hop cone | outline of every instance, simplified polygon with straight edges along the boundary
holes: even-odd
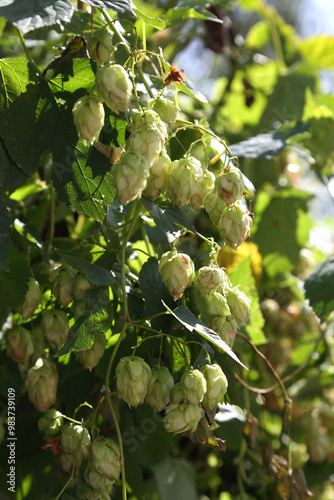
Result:
[[[168,123],[172,123],[176,121],[178,111],[181,109],[172,101],[164,98],[160,96],[156,97],[158,98],[153,99],[149,99],[147,102],[148,109],[155,111],[160,117],[163,122]]]
[[[38,421],[38,427],[39,431],[42,435],[44,440],[46,440],[50,437],[54,437],[58,436],[64,424],[64,420],[61,413],[55,409],[49,409]]]
[[[142,112],[138,112],[133,115],[131,119],[131,123],[129,127],[131,133],[127,142],[129,147],[142,154],[146,160],[150,169],[157,160],[159,155],[162,150],[166,137],[166,132],[165,127],[158,114],[151,110]]]
[[[206,197],[204,201],[204,207],[210,218],[215,225],[218,225],[223,213],[227,206],[224,200],[219,197],[215,190],[211,191]]]
[[[170,400],[170,392],[174,385],[174,381],[170,372],[167,367],[156,367],[158,366],[152,368],[146,396],[146,401],[152,408],[158,412],[162,411],[169,404]]]
[[[238,288],[232,288],[226,292],[226,298],[231,311],[232,316],[234,317],[239,327],[244,326],[247,322],[249,318],[250,314],[250,308],[251,302],[248,298],[244,292],[240,292]]]
[[[134,357],[125,357],[121,359],[116,368],[117,388],[119,395],[130,407],[134,406],[135,407],[144,402],[151,374],[151,370],[147,363],[141,358],[136,356]]]
[[[202,401],[207,389],[206,381],[204,376],[199,370],[195,369],[191,369],[183,374],[180,382],[182,391],[184,396],[190,403],[194,404],[199,403]]]
[[[195,196],[198,191],[200,182],[202,182],[204,178],[204,173],[200,161],[193,157],[189,156],[189,157],[173,161],[170,165],[167,172],[166,191],[168,196],[176,207],[182,206],[190,202],[191,199]]]
[[[228,277],[224,270],[220,268],[206,266],[201,268],[200,267],[197,277],[195,281],[196,290],[197,290],[201,298],[205,299],[206,296],[212,291],[216,291],[223,294],[226,289],[230,286],[230,282]]]
[[[83,300],[73,300],[71,307],[71,311],[73,314],[76,321],[86,310],[86,302]]]
[[[53,270],[50,274],[49,278],[52,285],[52,292],[59,302],[65,307],[66,307],[72,302],[73,298],[73,287],[76,273],[67,266],[60,266]]]
[[[205,305],[207,314],[215,316],[220,316],[225,317],[229,315],[230,313],[229,305],[225,296],[213,290],[206,296],[205,301]]]
[[[89,448],[91,443],[91,439],[89,433],[87,429],[81,425],[72,423],[66,423],[62,430],[61,437],[61,447],[63,452],[70,455],[76,465],[79,466],[86,460],[88,459],[89,453]]]
[[[173,297],[176,300],[182,297],[184,290],[192,284],[194,277],[194,264],[188,255],[182,253],[178,253],[174,251],[170,251],[163,254],[159,262],[159,272],[168,291]]]
[[[117,114],[126,112],[128,109],[130,104],[132,88],[132,84],[125,69],[121,65],[115,64],[109,64],[98,69],[96,73],[96,86],[99,96],[106,104],[110,108]]]
[[[93,285],[92,284],[86,277],[83,273],[78,273],[75,277],[75,279],[73,285],[73,293],[74,299],[78,300],[82,300],[84,298],[84,294],[86,290],[90,289]]]
[[[216,317],[211,325],[211,329],[217,333],[218,333],[219,337],[231,347],[232,347],[238,329],[238,325],[236,321],[233,316],[230,315],[226,317]]]
[[[92,144],[97,141],[101,130],[104,124],[105,113],[103,105],[96,97],[90,96],[86,96],[78,99],[75,103],[72,110],[74,123],[78,134],[85,144],[87,143]]]
[[[11,329],[6,332],[6,350],[7,356],[11,357],[16,363],[23,365],[27,363],[30,357],[34,351],[33,343],[30,332],[22,326],[18,326]]]
[[[171,161],[169,157],[164,150],[162,151],[155,162],[154,162],[149,171],[149,176],[147,180],[147,184],[145,189],[143,192],[144,195],[153,201],[159,197],[161,193],[165,190],[165,186],[168,166],[170,165]]]
[[[204,415],[203,411],[198,404],[193,404],[189,402],[184,402],[180,404],[172,404],[167,407],[166,411],[166,415],[164,421],[164,425],[166,430],[175,434],[185,432],[189,430],[195,432],[199,422]]]
[[[215,181],[215,190],[219,197],[228,205],[234,203],[242,198],[244,189],[244,183],[242,174],[239,168],[231,166],[222,170],[216,178]]]
[[[116,481],[119,479],[121,470],[120,453],[119,446],[112,439],[101,436],[92,441],[90,448],[90,462],[92,466],[98,473],[112,481]]]
[[[90,58],[91,58],[99,65],[101,65],[108,62],[113,49],[112,36],[109,32],[106,31],[101,34],[96,36],[91,37],[87,42],[87,47],[89,54]]]
[[[84,478],[87,484],[91,486],[95,492],[99,494],[94,497],[96,500],[100,500],[105,497],[100,495],[110,493],[112,488],[113,482],[104,475],[101,475],[89,461],[84,473]],[[91,498],[90,496],[87,498]],[[109,496],[106,498],[110,498]]]
[[[142,192],[145,188],[147,183],[147,179],[149,175],[149,169],[145,158],[138,152],[132,149],[129,149],[122,154],[120,159],[113,165],[112,170],[113,180],[116,187],[117,194],[123,204],[126,204],[136,199],[141,197]]]
[[[190,198],[190,204],[193,209],[198,209],[202,208],[208,195],[213,191],[215,179],[214,174],[206,169],[203,169],[203,178],[199,182],[197,186],[197,190],[195,194]]]
[[[56,366],[53,362],[46,358],[37,358],[37,360],[35,364],[28,372],[25,384],[28,394],[30,400],[39,411],[46,412],[56,400],[56,396],[58,379],[58,375]]]
[[[51,346],[59,348],[63,345],[67,337],[69,329],[69,324],[67,316],[65,312],[61,310],[48,310],[43,313],[41,324],[42,331],[44,331],[47,339]]]
[[[226,377],[219,365],[215,364],[213,365],[206,365],[201,368],[201,372],[202,372],[205,378],[207,385],[207,390],[204,396],[203,401],[203,406],[209,410],[213,409],[221,400],[223,396],[227,391],[228,382]]]
[[[225,209],[219,222],[218,228],[225,243],[233,249],[238,249],[249,235],[252,223],[252,219],[247,210],[246,211],[240,203],[236,203],[229,206]]]
[[[104,332],[98,333],[100,332],[96,333],[96,338],[93,344],[90,349],[83,351],[77,353],[78,358],[84,367],[90,370],[96,366],[97,366],[105,351],[106,339]]]
[[[28,286],[28,290],[26,294],[24,303],[19,307],[19,311],[24,321],[31,317],[34,312],[38,306],[40,301],[41,295],[40,287],[37,281],[32,278],[30,278]]]
[[[181,400],[183,400],[185,399],[183,394],[182,387],[181,383],[179,382],[173,386],[171,390],[169,395],[170,397],[170,403],[173,404],[179,404]]]

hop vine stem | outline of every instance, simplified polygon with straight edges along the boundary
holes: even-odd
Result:
[[[107,393],[106,397],[110,411],[112,415],[114,422],[119,443],[121,460],[122,480],[122,499],[125,500],[127,499],[125,467],[124,452],[121,432],[115,411],[112,404],[109,388],[110,386],[110,378],[112,367],[118,351],[127,329],[130,325],[128,315],[128,306],[126,294],[126,283],[125,264],[126,256],[125,258],[126,247],[139,217],[142,211],[142,207],[137,205],[135,216],[133,218],[130,226],[121,246],[121,286],[123,298],[124,325],[111,355],[107,369],[105,381]]]

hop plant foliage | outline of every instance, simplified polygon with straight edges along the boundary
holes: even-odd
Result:
[[[331,96],[320,94],[317,67],[330,65],[327,52],[331,39],[299,40],[272,7],[261,2],[262,21],[241,36],[228,2],[206,10],[193,3],[166,2],[162,10],[151,2],[149,16],[128,2],[92,2],[87,9],[74,2],[57,2],[46,12],[44,2],[35,2],[33,17],[13,2],[0,9],[1,76],[0,97],[0,351],[1,396],[9,408],[0,410],[0,442],[17,432],[17,494],[34,498],[83,498],[102,500],[150,497],[168,498],[180,492],[186,498],[237,498],[260,494],[265,498],[311,497],[303,475],[317,463],[325,477],[333,460],[334,421],[331,386],[331,255],[304,253],[308,237],[308,194],[302,190],[304,180],[297,171],[301,162],[303,175],[311,154],[317,174],[326,182],[332,167],[333,149],[329,143],[334,131]],[[212,104],[190,84],[190,74],[168,63],[167,54],[178,60],[178,51],[200,35],[209,50],[223,54],[230,80],[214,87]],[[306,276],[322,290],[311,293],[310,302],[323,317],[316,320],[299,291]],[[313,474],[312,487],[315,498],[329,496],[332,489],[318,485]],[[278,105],[283,129],[270,133]],[[257,269],[249,258],[249,246],[256,248]],[[315,274],[311,272],[320,258],[329,258]],[[190,458],[196,471],[196,482],[190,472]],[[277,51],[280,71],[273,71]],[[294,394],[294,411],[290,412],[290,396]],[[254,240],[239,250],[250,234]],[[0,496],[9,492],[0,484]],[[302,403],[307,392],[307,409]],[[266,155],[265,177],[262,161]],[[234,153],[240,151],[241,163]]]

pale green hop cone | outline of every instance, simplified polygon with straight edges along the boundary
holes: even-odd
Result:
[[[251,302],[245,293],[241,292],[236,286],[235,288],[229,289],[226,293],[226,298],[231,311],[232,316],[234,317],[239,327],[245,326],[250,316],[251,308]]]
[[[228,346],[232,347],[238,328],[238,324],[232,315],[225,317],[216,317],[213,321],[210,327],[212,330],[216,332],[219,336]]]
[[[121,467],[120,450],[118,444],[111,439],[100,436],[92,441],[89,452],[90,454],[90,462],[97,472],[111,481],[116,481],[119,479],[121,471]]]
[[[169,157],[164,150],[162,151],[155,162],[154,162],[149,171],[149,176],[147,179],[147,183],[146,187],[143,192],[143,195],[147,197],[153,201],[159,197],[161,193],[163,193],[165,189],[167,173],[167,170],[171,162]]]
[[[74,105],[72,110],[73,114],[73,120],[78,134],[85,144],[92,144],[97,141],[104,123],[105,115],[103,104],[96,97],[90,96],[86,96],[77,100]]]
[[[206,169],[203,169],[203,178],[198,184],[196,193],[190,198],[190,204],[193,209],[198,210],[203,207],[206,199],[209,194],[213,191],[215,179],[214,174]]]
[[[83,300],[85,291],[89,290],[93,286],[92,284],[83,273],[78,273],[75,277],[73,285],[73,295],[74,299],[79,300]]]
[[[242,198],[244,190],[244,182],[242,174],[239,168],[232,166],[223,169],[215,179],[215,190],[219,197],[228,205],[236,202]]]
[[[174,381],[172,376],[170,372],[167,367],[160,367],[156,366],[151,369],[151,375],[148,386],[146,398],[146,401],[155,411],[159,412],[166,408],[166,407],[170,402],[170,392],[174,385]]]
[[[78,352],[77,356],[83,366],[91,371],[95,366],[97,366],[105,351],[106,339],[104,332],[96,332],[96,337],[94,342],[92,346],[87,350]]]
[[[70,328],[68,318],[66,313],[62,310],[53,310],[49,309],[44,312],[42,317],[41,326],[42,331],[44,331],[46,337],[49,343],[53,347],[60,348],[65,342],[68,333]]]
[[[200,369],[204,376],[207,384],[207,390],[205,394],[202,402],[203,406],[209,410],[213,409],[219,403],[226,392],[227,392],[228,382],[226,377],[220,366],[216,364],[212,365],[205,365]]]
[[[65,265],[64,266],[60,266],[50,272],[49,278],[51,285],[52,292],[58,301],[66,308],[72,301],[74,297],[73,294],[73,287],[75,279],[76,273],[72,269]]]
[[[213,290],[206,296],[205,301],[205,305],[207,314],[215,316],[220,316],[225,317],[230,314],[230,309],[227,300],[224,295]]]
[[[92,496],[88,495],[88,498],[96,498],[96,500],[101,500],[104,498],[103,494],[110,494],[111,492],[114,481],[112,481],[105,476],[100,474],[95,468],[90,461],[87,464],[84,474],[84,478],[87,484],[93,488]],[[107,498],[111,498],[108,495]],[[93,496],[94,494],[97,496]]]
[[[109,64],[98,69],[96,73],[96,87],[100,98],[105,102],[107,106],[117,114],[124,113],[129,109],[131,98],[132,88],[132,84],[126,71],[121,65],[115,64]]]
[[[46,440],[50,437],[54,437],[58,436],[64,424],[64,420],[61,413],[55,409],[49,409],[38,421],[38,427],[39,431],[42,435],[44,440]]]
[[[130,135],[127,141],[127,146],[142,154],[145,158],[150,169],[157,160],[162,149],[167,136],[165,127],[158,114],[151,110],[144,110],[146,111],[136,113],[132,116],[130,126],[129,124]]]
[[[204,178],[204,172],[200,161],[190,155],[189,157],[173,161],[170,165],[167,172],[166,191],[167,195],[176,207],[182,206],[190,203],[191,199],[195,196],[199,189],[200,184]]]
[[[63,452],[70,455],[74,462],[77,466],[81,466],[84,461],[88,460],[89,454],[89,450],[91,443],[91,438],[89,433],[87,429],[81,425],[72,423],[66,423],[63,428],[61,434],[61,447]]]
[[[41,292],[39,284],[34,278],[30,278],[28,286],[28,290],[26,294],[24,304],[19,307],[18,311],[21,315],[23,320],[26,320],[32,316],[39,304],[41,297]]]
[[[109,61],[113,49],[112,34],[106,31],[101,34],[92,37],[88,39],[87,43],[87,47],[89,54],[90,58],[91,58],[100,66]]]
[[[30,400],[39,411],[46,412],[56,400],[56,396],[58,379],[58,375],[56,366],[53,362],[46,358],[37,358],[35,365],[29,369],[25,384],[28,394]]]
[[[194,265],[191,259],[188,255],[174,251],[169,251],[162,255],[161,260],[160,258],[158,269],[164,284],[169,292],[173,297],[176,300],[182,297],[184,290],[192,284],[195,276]]]
[[[172,404],[167,407],[164,421],[164,425],[166,430],[175,434],[184,432],[189,431],[195,432],[199,422],[204,415],[202,408],[197,404],[193,404],[187,401],[180,404]]]
[[[190,403],[195,404],[200,403],[203,399],[207,389],[206,381],[204,375],[197,369],[190,369],[182,375],[180,383],[184,398],[188,400]]]
[[[215,225],[218,225],[223,213],[227,206],[226,202],[219,197],[217,193],[213,189],[213,191],[209,193],[206,197],[204,201],[204,207],[210,218]]]
[[[236,203],[229,206],[225,209],[219,222],[218,228],[225,243],[233,249],[238,249],[249,235],[252,224],[252,218],[247,210],[239,203]]]
[[[174,123],[176,120],[178,111],[181,109],[172,101],[168,99],[159,96],[154,99],[149,99],[147,102],[148,109],[155,111],[160,117],[163,122],[168,123]]]
[[[111,171],[117,194],[123,205],[127,204],[132,201],[141,197],[143,191],[146,187],[149,174],[149,169],[145,158],[138,152],[132,149],[129,149],[123,153],[118,161],[114,163]]]
[[[203,300],[211,291],[216,291],[224,295],[224,291],[230,286],[230,281],[227,275],[223,269],[215,267],[205,266],[199,269],[197,277],[195,281],[195,286],[198,293]]]
[[[34,348],[33,343],[30,332],[22,326],[18,326],[8,330],[6,333],[6,351],[7,355],[14,361],[20,365],[25,365],[34,352]]]
[[[147,392],[148,385],[151,374],[151,370],[149,366],[142,358],[136,356],[132,357],[127,357],[121,358],[116,368],[117,389],[120,398],[124,400],[130,407],[135,407],[144,402]]]

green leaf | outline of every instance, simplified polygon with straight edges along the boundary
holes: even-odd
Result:
[[[267,20],[262,20],[252,25],[247,34],[245,41],[245,47],[249,49],[259,49],[264,47],[271,39],[271,35],[269,25]]]
[[[8,262],[9,255],[11,246],[11,231],[9,214],[6,206],[0,197],[0,266],[4,271],[9,271]]]
[[[236,268],[229,274],[229,278],[234,286],[241,285],[241,291],[244,292],[251,301],[251,309],[250,320],[246,327],[246,331],[251,341],[256,345],[265,343],[266,339],[263,333],[264,320],[260,308],[259,299],[254,278],[252,273],[250,257],[248,256],[240,262]]]
[[[8,264],[9,272],[0,269],[0,301],[1,307],[6,307],[15,308],[20,306],[24,302],[25,296],[28,290],[28,282],[30,278],[30,268],[28,263],[23,254],[17,248],[12,248],[9,254]]]
[[[168,206],[159,206],[148,199],[142,196],[141,202],[146,209],[150,214],[154,220],[156,224],[165,234],[170,245],[175,239],[179,238],[182,232],[182,228],[187,230],[195,234],[197,233],[193,225],[181,208],[175,208],[170,205]]]
[[[191,332],[194,330],[210,342],[217,348],[221,349],[228,354],[231,358],[242,366],[247,369],[228,345],[221,339],[217,333],[212,330],[206,325],[190,311],[186,307],[180,306],[173,310],[173,311],[165,304],[166,309],[175,317]]]
[[[162,279],[158,271],[158,262],[156,258],[150,257],[147,262],[143,266],[139,275],[140,287],[142,295],[145,300],[145,306],[146,316],[152,316],[161,312],[166,311],[163,302],[167,304],[169,307],[173,307],[174,301],[166,289],[162,281]],[[162,317],[152,319],[152,327],[156,329],[160,329],[166,321],[166,316]]]
[[[124,219],[124,207],[121,203],[118,197],[116,196],[112,203],[108,208],[106,218],[106,224],[110,227],[115,227],[120,226]]]
[[[57,354],[57,357],[67,354],[72,351],[80,351],[89,349],[93,344],[95,340],[95,331],[101,331],[106,332],[109,328],[111,324],[113,314],[112,311],[112,306],[109,295],[109,287],[98,287],[86,291],[85,294],[86,310],[73,325],[70,329],[64,345]]]
[[[87,279],[97,286],[104,286],[111,283],[111,276],[110,271],[115,261],[115,255],[96,245],[89,244],[85,244],[70,252],[69,253],[59,249],[55,249],[56,253],[66,261],[70,266],[86,275]]]
[[[305,39],[300,41],[298,48],[301,54],[307,63],[316,68],[321,69],[334,69],[334,37],[327,35],[323,34],[319,34]]]
[[[305,294],[315,312],[321,319],[325,320],[331,313],[334,309],[334,257],[332,257],[321,264],[309,275],[304,284]]]
[[[283,128],[277,131],[273,131],[264,134],[260,134],[239,143],[233,144],[229,147],[232,154],[239,157],[252,158],[265,158],[269,159],[277,156],[282,149],[286,146],[289,139],[295,135],[305,132],[309,128],[308,124],[301,123],[291,128]]]
[[[258,246],[263,258],[263,265],[270,276],[291,271],[298,262],[300,249],[304,247],[308,240],[311,223],[308,213],[308,201],[313,197],[310,194],[296,189],[282,189],[277,191],[272,195],[262,193],[262,197],[258,197],[254,209],[255,216],[254,218],[255,224],[252,233],[253,240]]]
[[[303,114],[303,121],[314,119],[324,119],[329,118],[333,120],[334,118],[334,96],[331,94],[313,94],[310,89],[306,89],[306,101]]]
[[[184,459],[174,458],[169,457],[157,463],[152,467],[161,496],[161,500],[185,500],[183,499],[192,500],[197,500],[198,496],[196,492],[194,470],[191,464]]]
[[[200,10],[197,10],[193,7],[185,7],[181,6],[179,7],[175,7],[168,10],[166,14],[166,19],[172,23],[175,21],[184,21],[190,19],[197,19],[213,21],[219,23],[223,24],[223,21],[210,12],[205,9],[201,8]]]
[[[136,8],[133,8],[134,13],[142,20],[148,25],[159,30],[165,29],[166,25],[166,24],[162,19],[158,18],[154,18],[147,15]]]
[[[258,125],[258,130],[261,131],[264,129],[269,130],[273,128],[273,124],[278,123],[283,123],[287,121],[297,121],[301,120],[305,103],[305,92],[307,88],[314,90],[317,84],[317,75],[315,71],[310,68],[301,67],[303,68],[296,69],[293,73],[284,75],[279,77],[273,91],[268,100],[264,111]]]
[[[82,0],[87,4],[93,7],[100,9],[111,10],[117,12],[121,14],[125,14],[135,16],[135,15],[132,9],[133,4],[131,0]]]
[[[36,1],[26,0],[13,0],[7,5],[0,7],[0,16],[4,17],[14,24],[19,29],[24,33],[47,26],[51,26],[55,24],[70,21],[72,15],[74,10],[73,4],[68,0],[55,0],[51,2],[50,0],[40,0]]]
[[[4,143],[0,136],[0,186],[5,190],[12,188],[26,181],[28,176],[13,162],[5,148]]]

